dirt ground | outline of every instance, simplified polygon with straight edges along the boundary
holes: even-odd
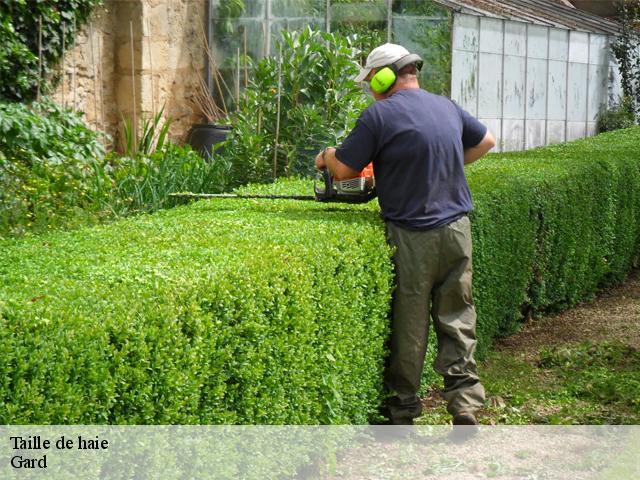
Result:
[[[521,331],[498,342],[494,348],[499,351],[511,351],[523,354],[527,357],[535,356],[544,347],[553,347],[568,343],[575,343],[589,340],[595,342],[606,340],[620,342],[635,348],[640,348],[640,270],[634,270],[624,284],[607,289],[600,293],[594,301],[582,304],[570,310],[527,322]]]

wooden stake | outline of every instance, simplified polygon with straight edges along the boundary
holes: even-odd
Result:
[[[275,183],[277,176],[277,159],[279,139],[280,123],[281,97],[281,89],[282,83],[281,79],[282,69],[282,45],[280,45],[280,48],[278,64],[278,79],[277,102],[277,114],[276,123],[275,140],[274,147],[273,170],[273,179]]]
[[[106,132],[105,128],[104,113],[105,109],[104,92],[103,78],[102,73],[103,70],[101,42],[99,38],[98,41],[98,79],[100,94],[100,101],[101,123],[101,128],[103,132]]]
[[[99,117],[97,103],[98,105],[98,95],[97,74],[95,58],[94,47],[94,34],[92,21],[89,25],[89,29],[91,52],[91,58],[93,74],[94,92],[94,119],[96,131],[98,128],[98,119]]]
[[[66,32],[66,25],[63,21],[62,26],[62,57],[61,61],[62,73],[62,86],[61,84],[62,92],[62,103],[63,107],[66,107],[65,90],[65,60],[66,46],[65,42]]]
[[[236,103],[236,111],[239,107],[240,99],[240,78],[241,74],[240,59],[240,47],[237,48],[236,75],[235,83]]]
[[[42,18],[40,15],[38,22],[38,69],[37,92],[37,101],[40,102],[40,90],[41,90],[40,86],[42,79]]]
[[[76,98],[77,94],[76,75],[76,42],[77,28],[75,15],[74,13],[73,26],[73,34],[72,53],[72,78],[73,100],[73,110],[76,110]]]
[[[131,65],[132,87],[132,99],[133,103],[132,116],[132,127],[134,149],[137,145],[137,130],[136,107],[136,99],[135,76],[135,62],[134,53],[133,32],[133,28],[132,21],[130,21],[130,33],[131,55]]]
[[[147,38],[149,54],[149,65],[151,80],[152,109],[154,118],[156,115],[157,110],[156,107],[156,99],[154,89],[154,78],[153,74],[152,53],[150,35],[150,23],[148,18],[147,20]]]
[[[243,35],[244,57],[244,85],[246,89],[248,86],[248,66],[247,45],[247,30],[245,25],[243,28]]]

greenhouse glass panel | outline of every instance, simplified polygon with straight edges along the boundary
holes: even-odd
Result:
[[[549,59],[553,60],[568,61],[569,41],[569,31],[555,28],[551,28],[549,34]]]
[[[503,54],[504,40],[504,21],[500,19],[488,18],[481,17],[480,20],[480,33],[479,48],[481,52],[488,53]]]
[[[224,98],[224,103],[229,107],[235,105],[239,94],[251,78],[251,59],[257,59],[262,57],[264,53],[264,23],[268,0],[211,0],[209,14],[210,22],[209,43],[214,63],[210,74],[209,85],[217,99]],[[216,77],[216,68],[220,74]]]
[[[271,13],[274,18],[288,18],[292,19],[297,18],[311,18],[315,19],[320,18],[324,21],[326,13],[326,0],[271,0]]]
[[[424,60],[424,65],[419,77],[421,86],[432,93],[449,95],[451,82],[451,12],[430,1],[420,0],[395,0],[392,5],[392,42],[405,46],[410,52],[420,54]]]
[[[354,46],[361,51],[360,62],[364,66],[368,54],[371,50],[387,41],[388,0],[330,0],[329,16],[331,20],[330,27],[331,32],[353,37]]]
[[[313,30],[326,30],[326,0],[270,0],[267,6],[271,8],[267,16],[267,28],[271,35],[269,42],[268,55],[277,55],[277,45],[281,37],[282,30],[291,31],[298,31],[310,26]]]

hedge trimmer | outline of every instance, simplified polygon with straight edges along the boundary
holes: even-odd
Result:
[[[357,177],[343,180],[334,180],[326,169],[319,172],[314,182],[314,195],[281,195],[259,194],[233,194],[229,193],[215,194],[185,192],[181,193],[171,193],[169,197],[189,199],[215,198],[258,199],[286,199],[310,201],[350,203],[365,203],[376,197],[375,182],[372,165],[370,163]]]

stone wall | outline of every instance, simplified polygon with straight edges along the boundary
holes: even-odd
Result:
[[[104,7],[96,11],[91,22],[78,33],[74,48],[69,48],[65,55],[63,79],[54,96],[57,102],[84,112],[87,123],[94,129],[107,132],[111,137],[110,146],[118,147],[121,136],[122,118],[149,118],[164,107],[164,117],[173,119],[169,135],[176,141],[184,141],[191,125],[204,119],[193,102],[193,93],[205,69],[205,48],[200,29],[205,17],[206,0],[105,0]]]

